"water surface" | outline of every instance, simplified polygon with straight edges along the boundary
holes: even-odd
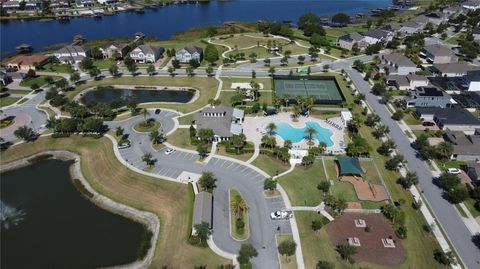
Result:
[[[313,138],[326,143],[327,147],[333,146],[333,142],[331,139],[332,131],[322,127],[316,122],[306,122],[305,124],[306,126],[302,128],[296,128],[288,123],[284,122],[278,122],[277,127],[276,134],[280,136],[283,139],[292,141],[293,143],[297,143],[308,137],[305,131],[308,127],[312,127],[317,130],[317,134],[313,135]]]
[[[191,100],[195,93],[194,90],[148,90],[136,89],[104,88],[97,89],[88,91],[83,95],[81,99],[83,103],[110,103],[115,100],[119,101],[125,105],[130,100],[135,100],[139,103],[156,102],[166,102],[187,103]]]

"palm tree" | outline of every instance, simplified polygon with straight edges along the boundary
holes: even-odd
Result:
[[[145,124],[146,126],[148,122],[147,121],[147,116],[151,114],[150,113],[145,107],[142,111],[142,114],[144,118]]]
[[[300,110],[299,106],[294,106],[292,110],[293,115],[294,119],[295,117],[296,119],[301,112],[301,108]]]
[[[324,152],[327,147],[327,144],[323,141],[319,141],[318,147],[322,153]]]
[[[283,99],[285,103],[285,106],[288,110],[288,104],[290,100],[291,97],[289,96],[291,95],[285,94],[283,95]]]
[[[151,153],[145,153],[142,157],[142,161],[146,163],[147,165],[151,167],[153,164],[153,159],[152,159],[153,157]]]
[[[276,124],[272,122],[271,122],[267,125],[266,129],[269,135],[272,136],[277,128]]]
[[[244,211],[245,212],[248,208],[248,206],[243,198],[239,195],[235,195],[231,203],[231,207],[233,212],[237,219],[241,217]]]
[[[301,108],[302,108],[303,100],[302,96],[298,95],[297,97],[296,95],[296,99],[297,105]]]
[[[151,132],[149,136],[150,140],[153,144],[159,144],[157,143],[161,143],[159,142],[163,140],[163,133],[159,133],[159,131],[157,130],[155,130]]]
[[[309,143],[311,143],[313,139],[313,136],[319,132],[314,128],[310,126],[305,129],[305,133],[307,136],[307,141],[308,139]]]
[[[273,102],[276,108],[279,109],[279,108],[281,104],[281,99],[277,96],[275,96],[273,100]]]

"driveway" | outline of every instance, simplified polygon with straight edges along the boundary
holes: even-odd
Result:
[[[260,255],[251,261],[255,268],[278,269],[279,265],[277,255],[275,236],[277,232],[291,232],[289,221],[272,221],[269,216],[271,211],[286,208],[282,198],[272,198],[266,199],[263,194],[263,182],[265,178],[262,174],[239,161],[228,160],[213,156],[207,164],[198,163],[198,154],[188,151],[178,150],[167,156],[164,149],[157,152],[151,146],[148,135],[133,131],[132,127],[144,118],[141,116],[137,116],[124,121],[106,123],[112,130],[121,125],[129,136],[132,146],[126,149],[120,150],[122,157],[131,165],[140,169],[144,169],[146,165],[141,159],[144,153],[151,152],[156,161],[156,165],[152,172],[159,175],[177,179],[183,171],[199,174],[205,171],[212,171],[218,180],[217,187],[214,191],[213,230],[213,239],[216,245],[225,251],[236,254],[240,248],[241,244],[246,242],[251,243],[257,250]],[[229,188],[235,188],[242,194],[249,206],[250,228],[250,237],[244,242],[239,242],[231,238],[230,232],[228,193]],[[159,115],[151,114],[152,117],[160,121],[164,133],[168,133],[175,128],[174,117],[179,115],[170,111],[163,110]]]
[[[449,238],[463,261],[468,268],[478,268],[480,260],[480,252],[476,246],[471,241],[471,234],[452,205],[442,197],[442,190],[432,183],[433,178],[432,174],[423,161],[416,157],[416,152],[410,145],[409,141],[396,122],[394,121],[384,105],[380,103],[378,97],[374,95],[370,92],[371,86],[363,80],[363,76],[356,70],[349,68],[347,72],[353,80],[359,91],[366,95],[366,100],[375,113],[379,115],[383,124],[387,125],[390,129],[390,135],[397,145],[397,150],[402,154],[408,162],[407,165],[410,171],[416,172],[419,178],[419,186],[439,222],[440,222]]]

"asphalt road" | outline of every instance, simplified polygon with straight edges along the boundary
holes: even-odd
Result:
[[[419,186],[435,214],[436,217],[440,222],[448,236],[464,263],[469,268],[480,268],[480,251],[471,241],[471,234],[452,205],[442,197],[442,190],[433,183],[433,175],[427,167],[425,163],[416,157],[416,152],[410,145],[409,141],[398,125],[391,117],[386,107],[380,103],[378,97],[370,92],[371,87],[368,83],[364,81],[362,76],[358,71],[351,69],[345,69],[353,80],[358,89],[366,95],[366,100],[375,113],[379,115],[383,124],[387,125],[390,129],[390,135],[397,145],[397,150],[404,156],[407,161],[407,165],[410,171],[416,172],[419,178]]]
[[[184,171],[200,174],[205,171],[213,172],[217,180],[217,187],[214,191],[213,230],[213,239],[217,246],[226,251],[236,254],[242,243],[249,242],[257,249],[259,256],[251,261],[256,268],[279,269],[275,238],[277,227],[281,225],[280,232],[285,233],[291,232],[289,221],[272,221],[269,216],[270,212],[275,210],[284,209],[285,205],[282,199],[266,199],[263,194],[263,182],[265,177],[253,169],[240,163],[214,157],[206,164],[198,164],[198,154],[179,150],[169,155],[164,154],[165,148],[157,152],[153,150],[147,134],[141,134],[133,131],[132,126],[144,119],[140,115],[128,120],[119,122],[108,122],[109,128],[114,129],[118,126],[123,126],[133,145],[127,149],[120,150],[122,157],[131,165],[141,169],[146,168],[141,159],[143,154],[149,152],[153,154],[156,163],[153,173],[176,179]],[[231,238],[230,233],[228,192],[229,188],[235,188],[243,195],[249,207],[250,227],[250,237],[244,242],[238,242]],[[167,133],[175,127],[172,118],[178,114],[163,110],[159,115],[153,113],[149,116],[161,121],[163,132]]]

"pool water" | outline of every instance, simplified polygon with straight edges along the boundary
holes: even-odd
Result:
[[[285,122],[279,122],[277,126],[276,134],[280,136],[283,139],[292,141],[292,143],[297,143],[308,137],[305,131],[308,127],[312,127],[317,130],[317,134],[314,135],[313,138],[326,143],[327,147],[331,147],[334,144],[330,137],[334,134],[330,130],[322,127],[316,122],[306,122],[306,126],[302,128],[294,128],[289,124]]]

